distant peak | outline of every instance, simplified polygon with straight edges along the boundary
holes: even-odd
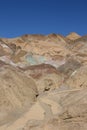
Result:
[[[67,38],[71,40],[75,40],[81,37],[80,35],[75,32],[72,32],[66,36]]]
[[[57,37],[57,34],[53,33],[46,35],[49,37]]]

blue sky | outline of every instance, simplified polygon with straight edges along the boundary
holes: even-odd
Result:
[[[55,33],[59,34],[66,35],[71,32],[76,32],[81,35],[86,35],[87,33],[87,0],[0,0],[0,37],[15,37],[20,36],[24,34],[46,34]]]

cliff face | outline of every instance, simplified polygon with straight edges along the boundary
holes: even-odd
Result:
[[[58,130],[87,130],[87,79],[87,36],[81,36],[75,33],[71,33],[65,37],[61,35],[57,34],[43,35],[24,35],[20,37],[10,39],[4,38],[0,38],[0,130]]]

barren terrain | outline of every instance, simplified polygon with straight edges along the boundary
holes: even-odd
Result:
[[[0,130],[87,130],[87,36],[81,36],[73,32],[66,37],[58,34],[40,35],[34,34],[36,35],[24,35],[20,37],[14,38],[0,38]]]

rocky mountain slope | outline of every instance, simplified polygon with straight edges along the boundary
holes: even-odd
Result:
[[[20,37],[14,38],[0,38],[0,130],[58,130],[87,130],[87,72],[87,36],[81,36],[75,33],[71,33],[65,37],[61,35],[57,34],[41,35],[24,35]]]

